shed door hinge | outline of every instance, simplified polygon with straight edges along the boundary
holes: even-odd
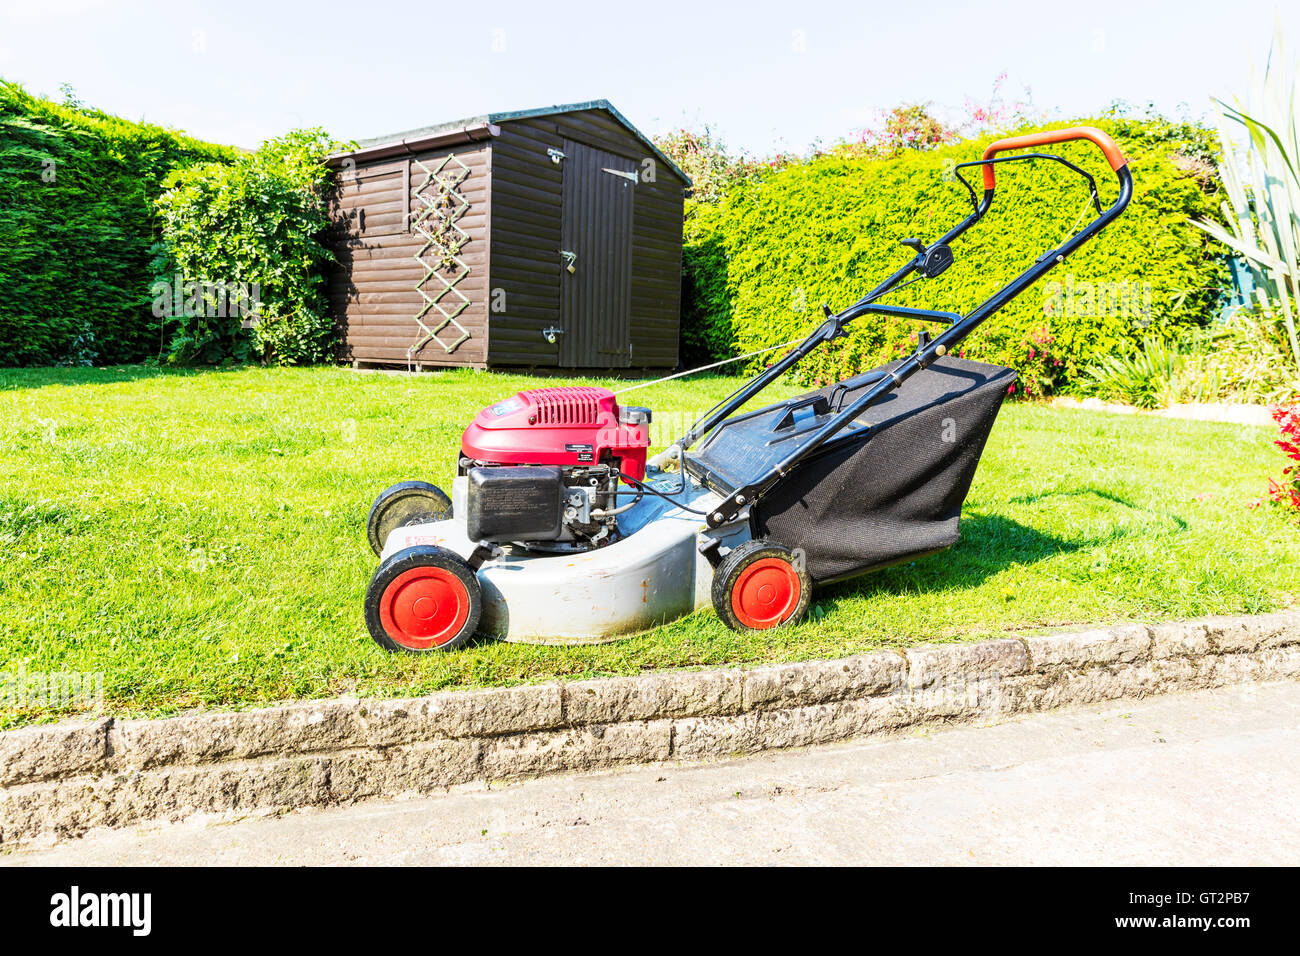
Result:
[[[638,172],[634,170],[630,171],[625,171],[606,167],[602,167],[602,171],[627,179],[634,184],[640,181]]]

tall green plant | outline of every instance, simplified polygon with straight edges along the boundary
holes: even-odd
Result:
[[[1296,307],[1300,293],[1300,132],[1295,115],[1296,75],[1285,54],[1280,22],[1275,31],[1274,45],[1261,77],[1252,69],[1248,98],[1234,106],[1216,99],[1220,122],[1220,136],[1223,158],[1219,170],[1228,198],[1222,207],[1228,228],[1204,218],[1192,222],[1243,256],[1250,267],[1263,305],[1274,303],[1281,307],[1294,363],[1300,369],[1300,340],[1297,335]],[[1246,131],[1245,149],[1239,149],[1229,131],[1239,127]]]
[[[283,364],[318,362],[329,358],[335,330],[324,296],[324,266],[332,257],[320,239],[329,223],[326,192],[329,174],[322,160],[337,144],[321,129],[292,131],[227,164],[203,164],[173,173],[165,182],[166,190],[156,202],[164,218],[164,241],[156,304],[171,320],[170,360],[206,363],[253,358]],[[255,316],[229,307],[221,294],[232,287],[256,300]]]
[[[1182,369],[1184,359],[1177,349],[1158,338],[1148,337],[1143,340],[1142,346],[1122,353],[1100,355],[1096,363],[1085,369],[1086,389],[1105,398],[1120,400],[1141,408],[1165,407],[1178,401],[1176,383]]]

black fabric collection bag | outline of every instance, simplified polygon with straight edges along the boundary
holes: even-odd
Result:
[[[755,535],[771,538],[789,547],[802,549],[812,580],[823,582],[844,578],[949,547],[958,541],[960,512],[996,416],[1017,375],[1013,369],[945,356],[914,375],[858,419],[869,426],[833,443],[798,466],[758,502],[753,518]],[[842,386],[830,386],[783,404],[791,405],[823,395],[832,406],[845,406],[872,384],[866,381],[846,393]],[[876,370],[887,373],[901,363],[895,361]]]

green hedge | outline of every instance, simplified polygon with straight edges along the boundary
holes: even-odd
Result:
[[[153,204],[169,171],[201,161],[233,159],[235,150],[195,140],[162,127],[130,122],[98,111],[67,107],[26,93],[20,86],[0,81],[0,290],[0,366],[132,361],[159,354],[161,328],[153,313],[149,286],[154,275],[151,248],[156,241],[158,221]]]
[[[909,152],[891,161],[858,159],[832,153],[742,182],[717,203],[693,203],[687,219],[685,256],[684,348],[689,357],[725,357],[781,343],[810,331],[820,320],[820,305],[843,309],[908,258],[897,240],[914,236],[930,242],[971,211],[968,193],[951,177],[952,164],[978,158],[988,140],[976,140],[926,152]],[[1095,357],[1151,335],[1173,338],[1181,327],[1202,322],[1213,313],[1228,279],[1226,263],[1204,233],[1187,225],[1187,218],[1217,215],[1208,168],[1212,139],[1203,129],[1148,120],[1080,120],[1111,131],[1130,160],[1136,188],[1130,208],[1107,230],[977,330],[964,344],[967,356],[1020,368],[1032,394],[1068,385]],[[1064,237],[1078,218],[1088,191],[1082,178],[1053,162],[1001,164],[996,202],[988,215],[953,245],[957,263],[938,279],[919,282],[884,299],[893,304],[968,312]],[[843,375],[910,349],[917,325],[881,317],[858,320],[850,333],[808,366],[813,381]],[[1104,205],[1116,197],[1116,181],[1098,150],[1089,143],[1071,143],[1052,149],[1096,176]],[[1089,282],[1128,283],[1129,303],[1100,308],[1096,286],[1090,316],[1084,296]],[[1071,315],[1068,284],[1052,302],[1049,283],[1073,275],[1075,293]],[[979,168],[964,171],[979,191]],[[1143,313],[1148,287],[1151,307]]]

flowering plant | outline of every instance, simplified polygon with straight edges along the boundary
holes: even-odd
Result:
[[[1019,363],[1019,386],[1012,386],[1012,394],[1022,398],[1041,399],[1053,391],[1062,361],[1053,352],[1055,337],[1045,324],[1034,328],[1022,341],[1023,357]]]
[[[1294,464],[1283,469],[1281,481],[1269,478],[1268,497],[1278,503],[1300,511],[1300,402],[1272,407],[1271,412],[1281,431],[1282,437],[1274,442]]]

